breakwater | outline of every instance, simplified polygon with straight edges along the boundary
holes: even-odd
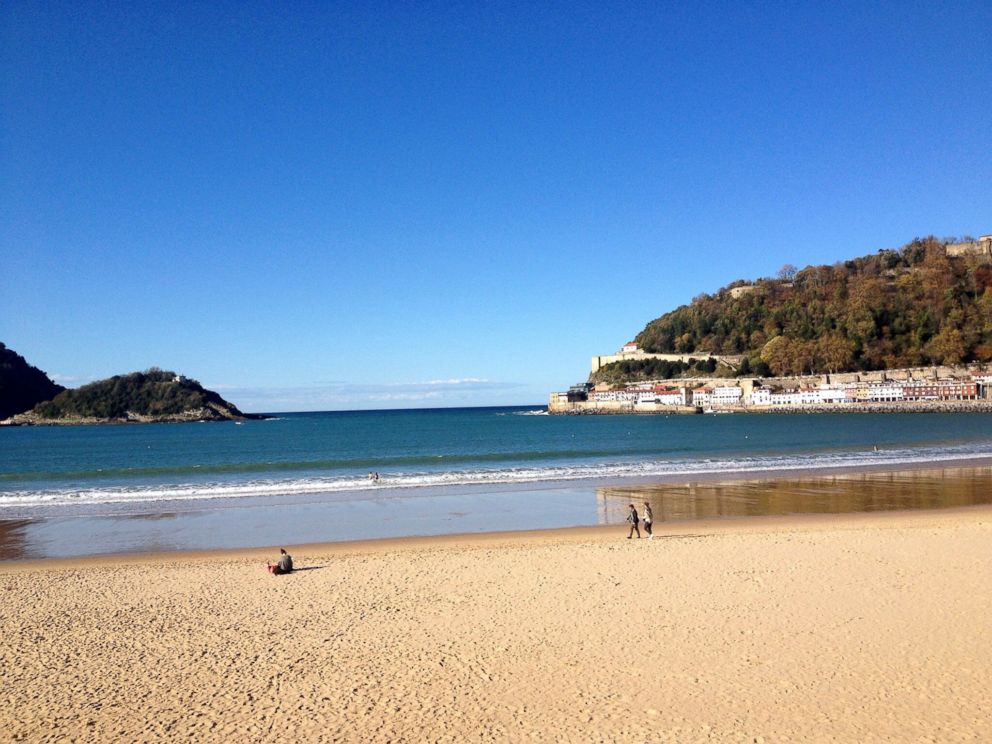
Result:
[[[827,413],[955,413],[975,412],[992,413],[992,400],[970,400],[966,401],[916,401],[881,403],[848,403],[782,406],[726,406],[709,411],[697,406],[670,406],[655,404],[642,404],[626,402],[604,402],[582,401],[567,403],[553,403],[549,405],[548,412],[555,415],[615,415],[622,414],[645,415],[687,415],[709,413],[717,414],[736,413],[792,413],[796,414]]]

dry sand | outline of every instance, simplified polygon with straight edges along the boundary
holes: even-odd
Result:
[[[297,548],[293,553],[304,570],[287,577],[270,577],[258,552],[1,565],[0,739],[19,741],[591,741],[992,741],[992,509],[979,507],[967,510],[666,525],[656,540],[627,541],[615,528]]]

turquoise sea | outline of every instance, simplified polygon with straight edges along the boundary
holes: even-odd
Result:
[[[548,416],[540,408],[519,407],[276,414],[269,420],[240,422],[72,427],[17,427],[0,429],[0,521],[57,530],[43,554],[61,554],[58,543],[68,532],[94,534],[102,518],[113,517],[117,530],[127,534],[89,552],[148,548],[141,540],[164,541],[164,547],[218,547],[495,529],[520,529],[597,523],[595,487],[631,483],[683,482],[712,476],[759,476],[763,473],[955,462],[992,457],[992,414],[746,414],[679,416]],[[167,538],[137,525],[153,519],[166,526],[171,518],[174,535]],[[135,521],[133,536],[122,525],[123,518]],[[380,473],[378,483],[367,479],[371,470]]]

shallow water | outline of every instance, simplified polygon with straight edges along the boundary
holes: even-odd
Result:
[[[235,507],[211,501],[180,501],[163,510],[159,504],[148,504],[146,510],[59,517],[55,516],[0,521],[0,561],[119,553],[256,547],[407,536],[555,528],[588,525],[617,525],[618,534],[624,534],[628,503],[650,502],[660,533],[666,522],[699,519],[732,518],[790,514],[870,512],[883,510],[948,508],[992,503],[992,465],[859,473],[816,473],[808,475],[740,480],[597,485],[587,484],[525,488],[519,486],[442,488],[414,490],[386,489],[369,498],[357,499],[340,494],[310,495],[287,499],[238,499]]]
[[[992,503],[992,467],[952,468],[883,472],[820,474],[799,478],[767,479],[679,484],[616,486],[597,488],[597,495],[603,514],[602,523],[623,522],[626,518],[629,503],[634,503],[640,511],[645,500],[650,504],[655,522],[683,520],[799,514],[831,514],[961,507]]]

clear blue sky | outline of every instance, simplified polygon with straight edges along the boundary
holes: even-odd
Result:
[[[586,378],[590,355],[613,352],[656,316],[735,279],[773,275],[782,264],[826,263],[900,245],[917,236],[992,233],[992,3],[918,2],[586,3],[26,2],[0,4],[0,340],[67,385],[157,365],[193,376],[249,411],[544,403],[548,392]]]

